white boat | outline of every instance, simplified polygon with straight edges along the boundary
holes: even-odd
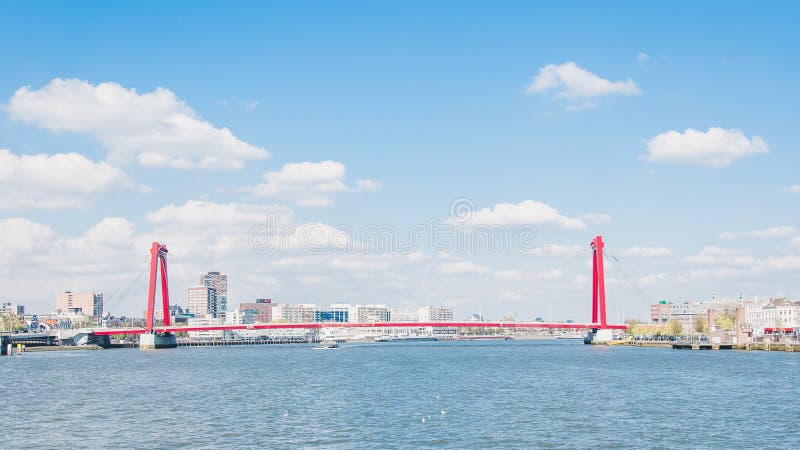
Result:
[[[328,339],[326,339],[319,342],[315,349],[335,349],[339,348],[339,344],[334,340]]]

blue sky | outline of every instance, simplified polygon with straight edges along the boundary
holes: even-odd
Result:
[[[0,174],[2,228],[13,243],[0,244],[0,274],[3,296],[46,312],[61,288],[123,291],[139,273],[149,240],[163,240],[171,249],[173,294],[178,302],[205,269],[229,272],[232,304],[266,294],[281,302],[345,302],[401,305],[450,304],[461,317],[481,307],[491,315],[541,316],[552,306],[556,318],[588,319],[588,254],[577,250],[601,232],[638,290],[609,268],[610,315],[645,316],[647,302],[657,299],[697,300],[716,295],[800,296],[798,219],[800,158],[796,150],[798,54],[797,6],[789,2],[677,2],[659,5],[636,2],[539,4],[532,2],[464,3],[312,2],[268,3],[174,2],[168,3],[44,2],[0,6],[0,147],[17,175]],[[348,255],[254,254],[246,244],[249,231],[267,211],[279,211],[282,223],[344,225],[358,231],[371,224],[392,225],[402,237],[416,224],[447,220],[453,199],[464,197],[483,211],[481,225],[537,227],[537,247],[563,249],[535,254],[438,254],[422,247],[414,256],[366,251]],[[176,111],[212,131],[169,136],[170,146],[153,137]],[[138,312],[139,286],[108,303],[112,312]],[[102,111],[91,107],[103,82],[113,86]],[[548,215],[545,206],[584,225],[574,230]],[[241,163],[234,169],[204,160],[207,156]],[[550,72],[555,80],[533,89],[534,79]],[[160,102],[146,96],[159,88],[170,92]],[[53,155],[77,153],[71,167]],[[229,159],[225,154],[236,146],[248,155]],[[59,167],[68,180],[55,181],[51,172]],[[501,215],[496,205],[515,206]],[[715,164],[713,156],[731,156]],[[217,136],[226,127],[230,138]]]

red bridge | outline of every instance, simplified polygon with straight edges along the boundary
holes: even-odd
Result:
[[[599,341],[607,341],[611,339],[611,331],[627,329],[627,325],[607,324],[603,258],[604,243],[601,236],[596,236],[591,243],[593,255],[592,300],[592,321],[588,323],[504,322],[382,322],[360,323],[324,322],[302,323],[271,323],[240,325],[223,325],[191,327],[187,326],[173,326],[170,322],[170,314],[164,314],[163,326],[154,326],[155,299],[157,276],[160,268],[161,279],[162,311],[169,311],[169,299],[167,265],[167,249],[165,245],[156,242],[152,243],[149,287],[145,328],[107,329],[96,329],[92,332],[98,336],[133,334],[142,334],[140,347],[148,348],[174,347],[175,340],[174,333],[194,331],[247,330],[282,329],[360,328],[419,327],[499,328],[522,329],[575,329],[590,330],[590,338]]]

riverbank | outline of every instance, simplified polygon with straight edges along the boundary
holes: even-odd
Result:
[[[768,343],[728,344],[718,344],[704,343],[700,344],[682,343],[678,343],[667,341],[639,341],[620,340],[607,343],[610,346],[622,346],[635,347],[658,348],[688,349],[691,350],[730,350],[757,351],[771,351],[794,352],[800,352],[800,344]]]

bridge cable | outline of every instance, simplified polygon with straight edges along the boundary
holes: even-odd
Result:
[[[611,258],[614,266],[622,275],[626,281],[632,289],[644,302],[649,304],[650,301],[647,296],[644,292],[632,278],[628,276],[626,272],[621,268],[622,263],[619,259],[612,254],[608,253],[603,249],[603,254]]]
[[[146,264],[144,268],[131,283],[127,285],[123,288],[118,288],[111,294],[107,300],[104,299],[104,310],[107,310],[108,307],[113,305],[112,301],[118,293],[122,294],[116,299],[118,300],[126,297],[139,281],[144,274],[147,273],[150,268],[150,259],[149,255],[146,259]]]

